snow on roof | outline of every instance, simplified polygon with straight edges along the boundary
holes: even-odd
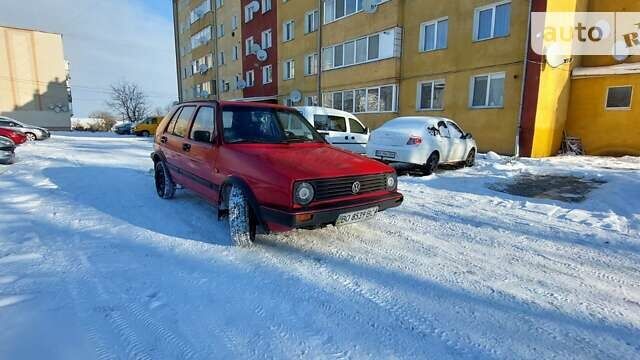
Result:
[[[638,63],[627,63],[615,65],[608,66],[592,67],[578,67],[572,70],[572,78],[593,76],[616,75],[635,74],[640,74],[640,62]]]

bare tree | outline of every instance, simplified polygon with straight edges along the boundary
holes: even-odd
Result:
[[[149,110],[147,102],[147,98],[142,89],[135,83],[123,81],[117,84],[111,85],[111,97],[107,104],[113,112],[119,114],[125,121],[134,122],[140,121],[146,118]]]
[[[117,119],[114,115],[107,111],[94,111],[89,114],[89,118],[100,119],[99,123],[97,125],[99,131],[108,131],[117,123]]]
[[[163,117],[167,115],[172,108],[173,106],[173,104],[169,104],[165,106],[164,107],[160,106],[155,107],[152,113],[153,116],[161,116]]]

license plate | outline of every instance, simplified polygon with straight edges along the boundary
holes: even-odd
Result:
[[[368,220],[374,217],[378,211],[378,207],[371,208],[362,210],[354,212],[346,213],[339,215],[339,216],[336,222],[336,226],[340,226]]]
[[[377,150],[374,154],[378,157],[385,158],[390,158],[394,159],[396,156],[396,152],[386,151]]]

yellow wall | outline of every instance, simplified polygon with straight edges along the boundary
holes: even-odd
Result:
[[[571,91],[571,100],[566,129],[568,135],[577,137],[581,139],[586,153],[592,155],[633,155],[640,156],[640,74],[634,75],[625,75],[594,77],[574,79]],[[631,110],[606,110],[607,87],[629,85],[633,86]]]

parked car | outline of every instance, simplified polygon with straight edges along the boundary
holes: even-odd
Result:
[[[50,138],[51,134],[47,129],[30,125],[24,123],[4,116],[0,116],[0,128],[4,128],[17,131],[24,133],[29,141],[44,140]]]
[[[319,133],[323,135],[328,142],[333,145],[357,153],[362,154],[366,154],[366,145],[369,139],[369,129],[355,116],[347,112],[330,108],[309,106],[296,108]]]
[[[469,167],[474,165],[477,149],[477,145],[471,134],[465,132],[452,120],[440,117],[400,117],[386,123],[371,134],[367,148],[367,155],[372,158],[391,163],[403,163],[410,164],[420,167],[428,175],[434,172],[439,164],[462,163]]]
[[[124,122],[122,123],[116,124],[112,129],[113,132],[119,135],[130,135],[132,130],[133,124],[129,122]]]
[[[142,121],[135,123],[130,131],[137,136],[149,137],[151,135],[155,135],[156,130],[160,122],[162,121],[163,117],[159,116],[149,117]]]
[[[404,198],[397,190],[397,178],[394,169],[384,164],[329,145],[315,129],[294,109],[278,105],[259,103],[200,101],[177,105],[159,126],[151,156],[154,162],[156,191],[161,198],[169,199],[174,195],[177,183],[219,206],[219,217],[228,215],[232,241],[241,246],[250,245],[258,229],[268,232],[281,232],[296,228],[313,229],[333,224],[339,226],[373,218],[377,212],[400,205]]]
[[[26,142],[27,140],[27,136],[23,133],[19,131],[6,128],[0,128],[0,136],[6,137],[12,140],[16,145],[20,145]]]
[[[15,150],[16,146],[14,142],[9,138],[0,135],[0,164],[10,164],[14,162],[15,158]]]

